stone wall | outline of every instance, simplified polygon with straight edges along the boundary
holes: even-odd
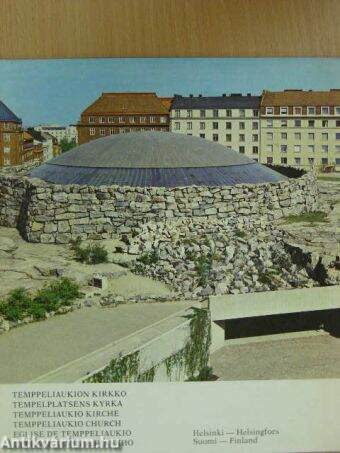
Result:
[[[8,226],[17,226],[28,241],[47,243],[65,243],[79,236],[83,239],[98,239],[109,238],[118,233],[130,233],[139,228],[145,222],[184,217],[193,218],[222,218],[245,216],[262,215],[271,220],[287,215],[317,210],[317,187],[315,177],[311,172],[297,179],[292,179],[278,183],[255,185],[243,185],[215,187],[145,188],[120,186],[100,187],[73,185],[65,186],[49,184],[37,179],[31,179],[20,176],[0,176],[0,224]]]

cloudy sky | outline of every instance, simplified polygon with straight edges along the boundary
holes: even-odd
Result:
[[[112,91],[154,91],[163,96],[171,96],[175,93],[186,95],[190,94],[217,95],[234,92],[260,94],[263,89],[280,90],[287,88],[296,88],[320,90],[327,90],[331,88],[340,88],[340,59],[302,58],[222,58],[206,59],[202,58],[150,59],[101,59],[33,60],[0,60],[0,99],[8,105],[23,121],[25,125],[48,124],[59,124],[64,125],[77,122],[80,112],[103,92]]]

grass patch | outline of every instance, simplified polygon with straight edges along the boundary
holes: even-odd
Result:
[[[81,245],[81,240],[82,239],[78,238],[71,242],[71,247],[75,255],[75,259],[80,262],[87,264],[93,264],[108,263],[108,253],[106,249],[102,246],[98,244],[93,244],[83,247]]]
[[[336,177],[328,176],[319,176],[318,175],[317,180],[325,181],[329,181],[340,182],[340,176],[334,176]]]
[[[15,321],[20,320],[31,315],[36,320],[44,318],[47,312],[56,311],[63,306],[70,306],[75,299],[79,298],[81,294],[78,285],[67,278],[63,278],[52,283],[38,291],[35,295],[31,295],[26,289],[20,288],[13,290],[9,295],[6,300],[0,301],[0,315],[10,321]]]
[[[157,250],[153,249],[152,251],[148,252],[146,252],[140,256],[140,257],[136,260],[145,265],[150,265],[158,263],[159,257]]]
[[[326,223],[328,222],[326,213],[319,211],[315,211],[317,212],[312,212],[304,213],[297,215],[291,215],[287,217],[284,218],[285,222],[285,224],[300,223],[310,223],[310,224],[318,222],[321,223]]]

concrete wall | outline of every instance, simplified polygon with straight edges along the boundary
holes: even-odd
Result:
[[[194,218],[224,218],[235,216],[263,215],[270,220],[291,214],[317,210],[317,187],[315,177],[310,173],[299,178],[271,184],[216,187],[148,188],[111,186],[96,187],[73,185],[65,186],[49,184],[37,179],[9,176],[0,176],[0,225],[18,227],[26,239],[31,242],[54,243],[66,243],[79,236],[83,239],[107,239],[118,233],[129,233],[145,222],[183,217]]]

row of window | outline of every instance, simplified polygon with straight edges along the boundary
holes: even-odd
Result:
[[[325,132],[320,134],[320,138],[321,137],[323,141],[328,141],[330,137],[331,134],[327,133],[329,132]],[[290,135],[295,138],[293,139],[297,140],[301,140],[302,139],[302,135],[300,132],[296,132]],[[267,140],[272,141],[274,138],[274,133],[272,132],[267,132],[266,135]],[[315,140],[316,133],[307,133],[307,136],[308,140]],[[280,138],[283,140],[287,140],[289,135],[285,132],[281,133],[280,134]],[[335,138],[336,140],[340,140],[340,133],[335,133]]]
[[[217,142],[220,141],[221,136],[218,134],[212,134],[212,140]],[[254,142],[258,142],[259,140],[259,135],[257,134],[252,134],[252,141]],[[245,142],[245,134],[239,134],[238,139],[239,142]],[[226,142],[231,142],[232,140],[232,135],[230,134],[226,134],[225,139]],[[202,138],[207,138],[205,133],[200,133],[200,135],[198,135]],[[193,135],[191,134],[186,134],[189,135]]]
[[[307,109],[307,115],[312,115],[310,116],[316,115],[316,107],[314,106],[308,106]],[[293,107],[293,114],[296,115],[302,115],[303,109],[301,106],[295,106],[297,107]],[[329,115],[331,110],[329,106],[322,106],[321,109],[321,115]],[[288,106],[280,106],[280,115],[288,115],[289,111],[289,110]],[[274,107],[266,107],[266,114],[269,115],[273,115],[274,113]],[[340,115],[340,106],[336,106],[338,107],[334,107],[334,114],[339,115]]]
[[[117,129],[111,128],[108,129],[104,128],[100,128],[99,131],[99,135],[104,136],[108,134],[112,135],[115,134],[120,133],[124,133],[136,131],[156,131],[156,130],[165,132],[169,130],[166,128],[158,128],[152,127],[142,128],[130,128],[124,127],[126,128],[121,128]],[[95,136],[96,134],[97,129],[95,128],[90,128],[89,131],[89,135],[91,136]]]
[[[156,123],[158,118],[160,123],[167,123],[169,117],[165,116],[155,117],[157,116],[117,116],[119,117],[113,116],[99,116],[99,124],[109,123],[113,124],[114,123],[128,123],[132,124],[137,123]],[[88,121],[91,125],[97,123],[97,116],[89,116]]]
[[[305,149],[312,153],[313,153],[317,150],[321,150],[324,153],[328,153],[330,148],[328,145],[321,145],[321,147],[315,147],[315,145],[308,145],[303,147],[299,144],[295,144],[288,147],[288,145],[282,144],[280,145],[279,146],[279,150],[283,153],[287,153],[288,151],[289,150],[300,153],[302,149]],[[274,145],[267,145],[265,150],[269,153],[272,153],[274,150]],[[335,151],[336,153],[340,153],[340,145],[336,145],[338,146],[335,146]]]
[[[217,130],[223,128],[223,124],[218,122],[212,122],[212,129]],[[238,129],[243,130],[247,127],[245,122],[239,122],[238,124],[237,122],[238,128]],[[181,130],[181,123],[179,122],[175,122],[174,125],[174,130],[178,131]],[[186,122],[186,129],[188,130],[192,130],[193,128],[193,122]],[[252,126],[251,124],[253,130],[258,130],[259,128],[259,123],[257,122],[252,122]],[[200,122],[199,125],[199,129],[201,130],[205,130],[206,128],[206,122]],[[225,129],[232,129],[232,122],[226,122],[225,125]]]
[[[329,163],[329,159],[327,158],[321,158],[321,160],[316,159],[316,158],[311,157],[307,159],[308,165],[312,166],[320,164],[324,165],[328,165]],[[300,157],[295,157],[297,158],[294,158],[292,163],[297,166],[301,166],[303,161]],[[280,163],[283,164],[288,164],[288,160],[287,157],[281,157],[280,159]],[[267,164],[272,164],[275,162],[274,161],[273,157],[267,157]],[[336,165],[340,165],[340,158],[335,158],[335,163]]]
[[[223,109],[203,110],[205,109],[199,110],[194,110],[190,109],[186,110],[175,109],[174,114],[175,118],[179,118],[184,117],[191,118],[196,117],[205,118],[208,116],[212,116],[213,118],[224,117],[230,117],[234,116],[245,117],[246,115],[246,109]],[[252,116],[257,117],[259,116],[259,110],[255,109],[251,110]]]
[[[301,119],[289,120],[285,119],[281,119],[279,125],[279,127],[301,127],[306,124],[309,128],[320,127],[330,127],[333,123],[333,126],[338,127],[340,127],[340,120],[337,120],[333,122],[329,120],[307,120],[307,122],[302,121]],[[272,128],[274,124],[273,119],[268,119],[266,123],[267,128]]]

